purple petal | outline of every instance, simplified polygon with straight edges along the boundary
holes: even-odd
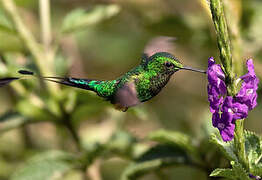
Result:
[[[221,138],[222,136],[223,141],[228,142],[226,141],[230,141],[234,138],[234,134],[235,124],[231,123],[230,125],[225,128],[220,130]]]
[[[235,124],[233,122],[232,124],[233,115],[231,113],[223,112],[221,116],[221,119],[218,112],[215,112],[212,118],[213,126],[218,128],[220,132],[221,136],[224,141],[231,141],[233,139],[234,135]]]
[[[234,106],[232,108],[234,114],[233,116],[233,120],[242,119],[246,118],[248,115],[248,106],[244,104],[238,103],[234,103]]]
[[[220,122],[220,116],[218,112],[214,112],[212,115],[212,123],[214,127],[218,127],[218,123]]]
[[[221,116],[221,121],[222,122],[218,123],[218,128],[220,132],[221,136],[224,141],[230,141],[234,138],[234,134],[235,124],[232,123],[233,117],[232,113],[224,112],[223,112]]]
[[[218,89],[216,87],[209,85],[208,86],[207,90],[208,92],[208,100],[210,103],[210,109],[211,113],[215,113],[214,112],[219,110],[219,108],[223,101],[223,97],[220,97],[220,95]]]
[[[221,65],[219,64],[213,64],[212,66],[208,67],[207,73],[208,75],[208,81],[212,83],[214,83],[218,80],[216,79],[224,80],[225,78],[225,76],[221,68]]]
[[[253,61],[254,60],[250,59],[248,60],[247,60],[246,64],[248,71],[248,73],[240,77],[244,82],[254,81],[254,82],[258,83],[258,80],[255,73],[254,68]],[[254,80],[255,79],[257,80]]]
[[[224,101],[222,108],[223,113],[224,112],[229,110],[228,109],[233,107],[233,97],[231,96],[227,96]]]
[[[261,177],[259,176],[257,176],[250,174],[249,173],[249,177],[256,180],[261,180]]]
[[[226,87],[226,85],[224,81],[225,77],[224,72],[222,70],[221,65],[215,63],[214,59],[211,57],[210,59],[209,57],[208,64],[207,75],[209,86],[215,87],[218,94],[221,95],[225,95],[227,90]]]
[[[215,64],[215,61],[213,57],[210,57],[208,60],[208,67],[209,67]]]
[[[256,76],[254,69],[253,60],[252,59],[248,59],[246,63],[247,68],[250,75],[255,76]]]
[[[230,112],[223,112],[221,116],[221,122],[223,122],[226,126],[232,123],[233,118],[233,114]]]
[[[256,76],[252,59],[248,59],[246,63],[248,71],[248,73],[240,77],[244,82],[242,84],[240,90],[236,96],[236,100],[240,103],[244,104],[248,106],[249,110],[252,110],[257,104],[257,94],[256,92],[258,88],[259,79]]]
[[[247,117],[248,113],[248,106],[244,104],[238,103],[240,102],[234,101],[236,100],[232,98],[234,97],[228,96],[227,96],[224,101],[223,105],[222,106],[222,111],[225,112],[232,113],[233,117],[233,122],[238,119],[242,119]]]

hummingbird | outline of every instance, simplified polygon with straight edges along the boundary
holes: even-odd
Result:
[[[206,73],[206,71],[193,68],[185,66],[180,62],[178,58],[167,52],[163,52],[159,49],[158,45],[163,46],[168,45],[170,38],[168,37],[159,37],[158,36],[159,40],[156,38],[151,41],[147,47],[146,45],[145,51],[142,56],[140,64],[135,67],[121,76],[113,80],[102,80],[88,79],[68,77],[45,77],[36,75],[32,72],[27,70],[22,70],[18,71],[21,75],[26,76],[36,76],[44,80],[45,80],[65,85],[83,89],[95,92],[99,96],[112,103],[115,107],[115,108],[124,112],[128,110],[129,107],[132,107],[147,101],[156,96],[169,81],[172,75],[176,72],[180,70],[188,70],[201,73]],[[22,77],[8,77],[0,79],[0,87],[10,83],[15,80],[18,80]],[[153,51],[151,47],[153,47]]]

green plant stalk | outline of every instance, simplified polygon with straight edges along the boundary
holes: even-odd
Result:
[[[235,77],[232,66],[232,58],[231,47],[228,30],[226,20],[224,13],[223,5],[221,0],[210,0],[210,7],[215,28],[217,36],[218,48],[219,46],[220,53],[220,57],[222,65],[222,68],[226,76],[226,81],[228,93],[229,96],[233,96],[237,94],[237,89],[235,83]],[[238,120],[237,122],[236,120],[235,135],[234,139],[235,145],[236,153],[238,157],[241,164],[248,170],[249,164],[248,166],[248,161],[245,154],[245,144],[244,137],[243,120]]]
[[[237,152],[238,156],[240,162],[247,171],[249,171],[249,163],[246,155],[245,154],[245,146],[244,129],[244,119],[240,120],[237,120],[235,123],[235,131],[234,140],[235,148]]]
[[[210,0],[210,7],[215,28],[217,36],[218,48],[219,46],[220,54],[220,59],[222,64],[222,68],[226,76],[226,83],[228,87],[227,90],[228,90],[228,94],[232,96],[236,94],[236,89],[234,83],[234,74],[232,66],[232,56],[231,47],[228,30],[226,21],[224,13],[223,5],[221,1],[222,0]]]
[[[244,60],[243,57],[242,51],[243,51],[241,44],[242,44],[242,41],[239,26],[240,28],[240,24],[239,23],[241,19],[241,17],[242,5],[241,7],[242,2],[238,0],[233,0],[229,1],[224,1],[224,5],[226,14],[228,14],[227,18],[230,23],[228,25],[229,33],[232,46],[233,68],[234,72],[238,74],[242,74],[243,72],[243,65],[242,61]]]
[[[3,6],[3,8],[9,16],[12,21],[17,32],[22,41],[23,41],[30,52],[34,58],[33,59],[38,67],[42,75],[48,75],[52,74],[51,68],[50,67],[50,63],[41,46],[36,41],[34,37],[30,31],[27,28],[20,17],[18,13],[18,10],[16,6],[13,1],[14,0],[2,0],[1,2]],[[47,84],[48,91],[52,94],[57,94],[58,85],[54,84]]]
[[[45,52],[48,53],[50,49],[50,45],[52,40],[51,29],[50,12],[50,0],[39,0],[40,21],[41,25],[42,41],[44,48]]]
[[[39,0],[39,12],[41,27],[41,33],[42,43],[44,48],[44,52],[48,61],[53,65],[56,53],[58,49],[59,41],[60,43],[60,38],[59,34],[53,39],[52,33],[51,20],[50,0]]]

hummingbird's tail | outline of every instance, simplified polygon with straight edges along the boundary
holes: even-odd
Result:
[[[47,77],[36,75],[33,72],[25,70],[19,70],[18,73],[24,76],[19,77],[9,77],[0,79],[0,87],[7,85],[15,80],[18,80],[23,78],[26,76],[34,76],[44,80],[53,82],[69,86],[95,91],[95,85],[97,85],[101,83],[103,81],[87,79],[82,79],[67,77]]]
[[[12,82],[12,81],[20,79],[19,77],[6,77],[8,78],[4,78],[0,79],[0,87],[2,87]]]
[[[5,86],[9,84],[15,80],[18,80],[23,78],[23,76],[21,77],[11,77],[1,78],[0,81],[0,87],[1,87]],[[30,71],[24,70],[20,70],[17,72],[23,75],[34,75],[34,73]]]

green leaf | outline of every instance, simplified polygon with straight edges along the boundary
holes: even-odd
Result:
[[[194,151],[195,149],[192,144],[191,139],[190,137],[186,135],[179,132],[176,132],[164,130],[157,130],[159,131],[155,131],[150,134],[149,137],[150,140],[156,141],[160,143],[164,143],[176,145],[180,147],[189,151]]]
[[[23,44],[16,31],[13,24],[12,23],[1,8],[0,9],[0,37],[1,41],[0,46],[0,51],[2,52],[19,51],[24,50]]]
[[[249,131],[245,130],[244,134],[245,138],[245,145],[246,155],[248,158],[249,162],[251,166],[258,163],[260,161],[262,152],[261,146],[260,141],[261,143],[261,138],[254,133]]]
[[[189,136],[188,136],[185,134],[178,132],[163,130],[160,130],[153,132],[149,135],[149,139],[152,140],[156,141],[160,143],[163,143],[177,146],[183,149],[191,155],[196,159],[200,159],[198,155],[198,152],[196,148],[193,144],[192,142],[192,138]]]
[[[63,105],[63,106],[67,113],[71,114],[74,109],[75,109],[76,105],[77,92],[74,90],[67,88],[66,89],[62,89],[61,92],[61,99],[62,97],[61,101]]]
[[[154,171],[160,168],[165,164],[163,160],[159,160],[159,159],[157,160],[153,160],[151,161],[138,164],[136,163],[129,165],[125,170],[121,177],[121,180],[129,180],[136,179],[136,178],[141,176],[151,171]]]
[[[158,169],[172,165],[190,164],[191,163],[190,159],[188,155],[184,150],[177,146],[171,145],[158,145],[154,147],[153,147],[143,154],[137,159],[135,163],[133,163],[126,168],[121,177],[121,180],[125,180],[134,179],[152,171],[158,170]]]
[[[106,107],[111,105],[109,103],[105,101],[100,97],[99,97],[95,94],[93,92],[89,92],[81,90],[74,90],[76,93],[76,97],[73,97],[76,99],[74,103],[74,107],[78,107],[71,110],[73,111],[70,112],[72,117],[72,120],[76,126],[78,125],[84,120],[92,118],[96,118],[105,113]]]
[[[223,177],[235,180],[250,180],[248,173],[245,170],[241,165],[241,164],[234,161],[231,161],[232,169],[215,169],[210,175],[210,176],[215,177]]]
[[[116,5],[100,5],[96,6],[92,9],[88,11],[87,11],[83,9],[78,9],[74,10],[66,16],[63,22],[62,27],[62,33],[70,33],[86,27],[92,25],[96,24],[106,19],[108,19],[115,15],[120,11],[120,7]]]
[[[10,33],[14,33],[16,32],[14,27],[10,20],[9,20],[3,11],[3,10],[0,9],[0,31],[2,31]]]
[[[254,175],[262,177],[262,163],[258,163],[260,164],[255,164],[250,167],[250,171],[252,175]]]
[[[261,141],[262,141],[261,137],[260,137],[253,132],[251,132],[246,130],[244,131],[245,139],[245,145],[246,155],[248,158],[250,167],[250,171],[253,175],[257,175],[262,176],[262,145]]]
[[[212,134],[211,137],[211,142],[219,148],[225,155],[229,160],[238,161],[238,159],[235,153],[234,152],[234,141],[226,142],[223,141],[220,137],[220,136],[215,135],[217,134]]]
[[[113,134],[106,145],[107,149],[118,154],[129,156],[130,156],[131,152],[132,154],[133,148],[135,146],[133,146],[136,141],[135,137],[134,137],[129,133],[125,131],[121,130],[118,130]]]
[[[240,163],[234,162],[236,161],[231,161],[231,164],[236,177],[238,178],[236,179],[243,180],[250,180],[248,173],[247,173]]]
[[[217,168],[219,169],[215,169],[210,175],[212,177],[223,177],[235,180],[236,178],[232,169],[223,169]]]
[[[24,166],[14,172],[15,173],[11,176],[11,180],[41,180],[52,179],[56,179],[62,176],[63,174],[74,166],[73,163],[75,159],[74,155],[61,151],[57,151],[53,150],[55,151],[48,151],[37,155],[27,161]]]
[[[29,120],[17,112],[9,111],[5,113],[0,117],[0,133],[2,133],[11,129],[18,127],[22,125]]]
[[[39,103],[36,101],[28,99],[26,99],[19,101],[19,103],[17,105],[17,109],[20,113],[26,117],[28,117],[34,120],[35,121],[54,121],[55,119],[54,115],[46,109],[44,105],[40,102]]]
[[[61,53],[57,53],[56,57],[55,55],[54,65],[55,71],[57,75],[61,76],[65,76],[68,70],[70,65],[69,61],[65,55]]]
[[[15,34],[9,33],[5,31],[0,31],[0,38],[2,43],[0,43],[0,51],[3,52],[11,52],[24,51],[25,49],[24,45],[19,37]]]

